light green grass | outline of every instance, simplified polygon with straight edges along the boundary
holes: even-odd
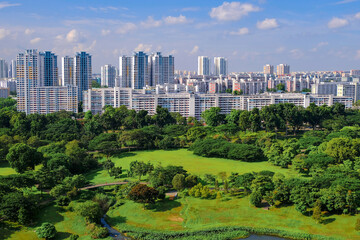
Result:
[[[206,174],[212,174],[216,175],[220,172],[227,172],[228,176],[233,172],[239,173],[241,174],[251,172],[257,172],[265,170],[282,173],[287,177],[301,176],[294,170],[290,169],[284,169],[273,165],[267,162],[259,162],[251,163],[219,158],[207,158],[195,155],[186,149],[180,149],[178,150],[166,151],[162,150],[148,151],[141,151],[125,153],[121,153],[112,159],[116,166],[121,167],[126,170],[129,169],[129,165],[132,161],[139,160],[137,161],[151,162],[155,166],[160,165],[165,166],[170,165],[183,166],[188,172],[199,176],[203,176]],[[96,170],[86,175],[89,180],[94,184],[107,183],[119,181],[119,179],[115,179],[108,174],[106,170]],[[125,174],[123,174],[124,178]]]
[[[200,230],[225,226],[243,226],[259,228],[265,228],[308,233],[327,236],[337,237],[341,239],[360,239],[360,234],[354,230],[354,225],[357,217],[344,215],[339,216],[335,215],[324,219],[327,224],[317,224],[311,217],[307,217],[296,211],[294,207],[284,207],[277,209],[276,208],[268,210],[253,207],[249,203],[249,196],[241,199],[234,198],[215,200],[205,200],[188,197],[186,198],[177,200],[172,203],[167,203],[160,209],[145,210],[141,204],[128,202],[121,206],[108,212],[108,222],[116,228],[121,229],[127,226],[138,227],[153,230],[168,230],[172,231],[181,230]]]
[[[57,231],[58,232],[56,236],[55,240],[61,240],[66,239],[72,234],[76,234],[80,236],[79,240],[90,240],[92,239],[86,225],[84,218],[71,211],[67,211],[61,208],[52,205],[41,210],[37,219],[38,224],[35,227],[29,228],[22,227],[20,231],[13,231],[9,237],[4,239],[11,240],[36,240],[40,239],[36,236],[35,229],[39,226],[44,222],[49,222],[54,224]],[[10,231],[8,231],[7,234],[8,236]]]
[[[8,162],[0,162],[0,176],[4,176],[14,174],[16,174],[15,170],[11,168]]]

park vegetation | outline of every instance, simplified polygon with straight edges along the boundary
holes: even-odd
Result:
[[[129,110],[124,106],[117,108],[106,106],[103,114],[60,112],[46,115],[34,114],[27,115],[16,111],[15,101],[11,99],[0,99],[0,166],[11,166],[17,173],[0,177],[0,221],[4,223],[10,221],[26,226],[37,225],[35,216],[42,211],[43,202],[53,202],[58,206],[74,212],[85,219],[93,238],[107,237],[107,230],[100,225],[100,219],[111,208],[115,208],[128,200],[143,204],[144,209],[150,209],[155,205],[164,201],[166,192],[173,190],[177,191],[179,197],[191,197],[205,199],[220,199],[226,196],[249,196],[250,202],[254,207],[270,207],[279,208],[292,205],[301,213],[314,219],[319,224],[324,224],[323,217],[330,214],[340,214],[357,215],[360,205],[360,112],[356,110],[346,109],[340,103],[330,107],[311,104],[307,109],[290,104],[281,104],[266,106],[260,110],[255,108],[250,111],[233,110],[227,115],[221,113],[221,108],[211,108],[203,112],[201,121],[191,117],[186,118],[177,113],[171,113],[165,108],[157,107],[156,114],[151,116],[144,110],[139,111]],[[175,164],[166,166],[160,165],[154,166],[151,162],[133,161],[126,171],[112,162],[111,157],[119,153],[137,150],[175,149],[176,148],[187,148],[197,155],[210,158],[225,158],[229,161],[262,162],[267,161],[280,168],[293,168],[303,177],[286,177],[282,174],[269,171],[252,172],[241,174],[234,172],[230,175],[219,171],[218,175],[207,174],[203,176],[196,176]],[[131,182],[114,188],[111,193],[100,190],[84,191],[80,189],[90,184],[84,174],[103,167],[112,178],[133,178]],[[36,231],[39,237],[50,239],[56,235],[56,228],[49,223],[43,223]],[[236,234],[245,236],[249,231],[243,228],[233,228],[229,236]],[[183,233],[182,237],[190,237],[192,233]],[[355,229],[360,229],[358,222],[354,223]]]

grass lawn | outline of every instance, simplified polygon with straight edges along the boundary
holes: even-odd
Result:
[[[233,171],[241,174],[251,172],[258,172],[263,170],[267,170],[284,174],[287,177],[294,176],[300,176],[295,170],[289,169],[284,169],[273,165],[267,162],[260,162],[250,163],[219,158],[206,158],[195,155],[186,149],[181,149],[177,150],[170,150],[166,151],[164,150],[142,151],[122,153],[111,158],[117,167],[121,167],[125,170],[129,168],[130,162],[137,160],[139,161],[150,162],[156,166],[160,164],[163,166],[172,165],[183,166],[189,173],[201,176],[207,173],[216,175],[220,172],[226,171],[229,176]],[[109,176],[106,170],[98,169],[86,175],[87,178],[94,184],[116,182],[120,180]],[[123,174],[124,180],[126,174]]]
[[[15,170],[11,168],[8,162],[0,162],[0,176],[4,176],[12,174],[16,174]]]
[[[337,237],[341,239],[360,239],[360,234],[354,230],[354,225],[357,217],[351,216],[339,215],[331,216],[325,219],[325,224],[317,224],[311,217],[307,217],[296,211],[294,207],[284,207],[277,209],[266,210],[261,208],[256,208],[250,205],[248,197],[242,198],[226,198],[214,200],[205,200],[189,197],[173,201],[168,201],[159,206],[154,209],[148,210],[144,210],[141,204],[135,203],[130,201],[119,207],[108,212],[108,222],[116,228],[123,229],[128,226],[144,228],[154,230],[199,230],[225,226],[245,226],[261,228],[267,228],[307,233]]]
[[[58,233],[55,239],[60,240],[67,239],[72,234],[76,234],[80,236],[79,240],[90,240],[92,239],[86,226],[84,218],[71,211],[67,211],[53,205],[51,205],[41,210],[36,222],[40,223],[32,228],[23,228],[19,231],[14,231],[4,230],[0,228],[0,239],[15,240],[39,240],[35,232],[36,227],[40,226],[44,222],[49,222],[54,224]]]

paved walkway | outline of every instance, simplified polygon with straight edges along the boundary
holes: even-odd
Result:
[[[93,185],[88,186],[81,188],[77,189],[80,190],[78,191],[85,190],[101,187],[107,186],[120,185],[128,184],[130,182],[116,182],[112,183],[108,183]],[[147,182],[140,182],[140,184],[150,184]]]

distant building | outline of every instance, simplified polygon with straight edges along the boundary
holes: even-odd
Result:
[[[101,67],[101,86],[115,87],[116,73],[117,72],[116,67],[109,64],[110,65],[105,65]]]
[[[274,73],[274,66],[273,66],[269,64],[268,64],[264,66],[264,74],[269,75],[273,75]]]
[[[350,73],[351,76],[360,76],[360,70],[351,70]]]
[[[4,88],[0,87],[0,98],[5,98],[9,97],[10,93],[10,89],[8,88]]]
[[[149,63],[150,85],[152,86],[167,84],[167,83],[172,84],[174,83],[174,57],[170,55],[168,56],[162,56],[160,52],[157,52],[157,53],[150,56],[149,59]]]
[[[74,57],[64,56],[66,57],[62,57],[62,86],[70,85],[74,85]]]
[[[8,66],[5,60],[4,59],[0,59],[0,79],[4,78],[8,78]]]
[[[215,57],[214,60],[214,74],[217,76],[224,75],[224,76],[228,75],[228,62],[226,58],[222,57]]]
[[[85,52],[79,52],[81,53],[77,53],[74,59],[74,85],[78,87],[78,101],[82,101],[82,92],[91,88],[92,74],[92,66],[91,55]]]
[[[198,75],[210,75],[210,59],[208,57],[204,56],[199,56],[198,59]]]
[[[290,74],[290,66],[286,64],[281,64],[277,66],[277,75],[286,75]]]

